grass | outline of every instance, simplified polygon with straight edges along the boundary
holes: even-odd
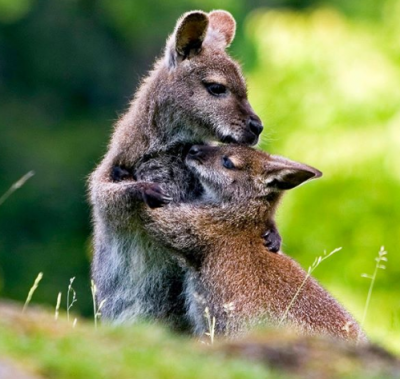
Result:
[[[93,307],[93,311],[94,323],[95,329],[97,329],[98,321],[101,316],[101,310],[105,303],[107,299],[102,299],[98,305],[96,300],[97,296],[97,288],[93,280],[91,280],[91,288]]]
[[[59,292],[57,297],[57,301],[55,309],[55,314],[54,319],[57,320],[59,316],[59,312],[61,304],[62,293],[60,292]]]
[[[34,172],[32,171],[30,171],[22,177],[9,188],[0,198],[0,206],[18,189],[22,187],[33,175],[34,177]]]
[[[67,291],[67,320],[70,321],[70,310],[73,306],[76,301],[77,301],[76,292],[72,286],[73,283],[75,279],[75,277],[74,277],[70,279],[70,282]],[[70,295],[72,295],[72,299],[70,301]],[[76,319],[73,321],[76,322]]]
[[[43,273],[41,271],[36,278],[33,285],[32,286],[29,291],[25,302],[23,307],[22,312],[23,313],[25,312],[32,298],[34,293],[38,287],[40,282],[43,277]]]
[[[205,333],[207,337],[209,337],[211,346],[214,342],[215,336],[215,327],[216,319],[213,315],[212,318],[208,307],[206,307],[204,312],[204,316],[206,320],[207,324],[208,331]]]
[[[377,257],[375,259],[376,263],[374,271],[372,275],[364,274],[362,274],[362,277],[366,278],[371,280],[365,305],[361,323],[360,324],[361,328],[363,327],[365,322],[366,316],[368,311],[373,289],[376,279],[378,270],[381,269],[386,269],[386,266],[381,263],[383,262],[387,262],[387,256],[386,258],[387,253],[382,245]]]

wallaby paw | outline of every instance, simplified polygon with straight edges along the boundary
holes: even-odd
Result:
[[[269,251],[275,253],[279,251],[281,247],[281,243],[282,241],[281,237],[276,229],[269,229],[263,236],[264,241],[264,245],[266,246]]]
[[[145,203],[151,208],[156,208],[164,206],[172,201],[172,197],[164,193],[159,185],[155,183],[145,183],[142,189],[142,196]]]

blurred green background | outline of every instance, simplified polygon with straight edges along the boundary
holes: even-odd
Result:
[[[222,8],[231,11],[238,22],[238,32],[230,53],[242,62],[248,80],[251,103],[266,125],[260,147],[315,166],[324,172],[324,177],[287,194],[278,213],[278,224],[284,240],[283,249],[307,268],[317,256],[339,247],[344,248],[316,269],[315,276],[361,320],[369,283],[361,274],[373,272],[378,251],[383,244],[388,252],[387,269],[379,271],[365,326],[367,333],[374,339],[400,353],[400,256],[397,251],[400,229],[400,2],[395,0],[326,0],[235,0],[150,0],[143,2],[132,0],[0,0],[0,196],[25,173],[33,169],[37,174],[0,207],[0,293],[2,297],[24,301],[34,279],[41,270],[45,275],[33,300],[54,307],[59,290],[65,294],[71,277],[76,277],[74,284],[78,300],[74,308],[88,316],[92,308],[89,279],[91,226],[85,186],[86,178],[105,152],[113,123],[124,110],[139,81],[161,53],[167,35],[172,32],[176,20],[183,12],[194,9],[208,10]]]

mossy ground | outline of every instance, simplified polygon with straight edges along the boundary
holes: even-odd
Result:
[[[165,379],[192,378],[264,378],[271,377],[261,364],[247,363],[241,360],[226,359],[221,354],[208,352],[205,346],[191,339],[174,335],[157,325],[136,325],[132,327],[113,327],[102,325],[96,330],[91,322],[79,320],[75,328],[62,316],[56,322],[52,315],[43,311],[30,310],[25,314],[21,314],[19,309],[8,306],[1,306],[0,329],[0,355],[8,357],[43,378],[73,379],[130,378],[161,378]]]
[[[213,347],[188,337],[178,336],[155,324],[138,324],[130,326],[116,327],[101,325],[96,329],[91,321],[79,320],[75,327],[62,314],[57,321],[50,312],[40,309],[30,308],[25,314],[21,314],[22,306],[13,304],[0,304],[0,356],[10,362],[32,378],[83,379],[120,378],[172,379],[189,378],[264,378],[275,379],[307,377],[313,372],[322,378],[400,378],[399,360],[382,350],[363,350],[331,341],[298,337],[279,331],[258,332],[256,336],[233,342],[219,341]],[[366,359],[369,363],[366,369]]]

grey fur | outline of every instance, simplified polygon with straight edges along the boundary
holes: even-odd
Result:
[[[215,11],[208,14],[197,10],[182,16],[168,41],[163,58],[156,62],[153,70],[140,86],[127,112],[117,123],[107,152],[101,163],[92,174],[89,181],[90,199],[93,211],[94,237],[94,257],[92,267],[92,275],[98,289],[98,301],[106,300],[102,313],[104,318],[116,322],[132,322],[141,317],[152,319],[164,320],[177,327],[185,327],[185,315],[184,302],[181,296],[184,272],[175,258],[167,254],[158,242],[151,240],[142,222],[143,200],[144,196],[159,196],[159,201],[169,201],[167,194],[176,202],[184,200],[196,185],[183,163],[181,151],[186,145],[211,140],[255,144],[259,138],[251,129],[250,120],[261,122],[247,102],[246,85],[239,65],[228,56],[224,49],[233,38],[235,22],[227,12]],[[125,167],[133,170],[137,180],[113,181],[112,173],[115,166]],[[204,85],[209,82],[223,82],[227,89],[226,95],[218,97],[212,96]],[[160,187],[169,193],[163,195],[158,192]],[[162,182],[162,186],[155,186],[153,182]],[[170,153],[178,149],[177,157]]]

